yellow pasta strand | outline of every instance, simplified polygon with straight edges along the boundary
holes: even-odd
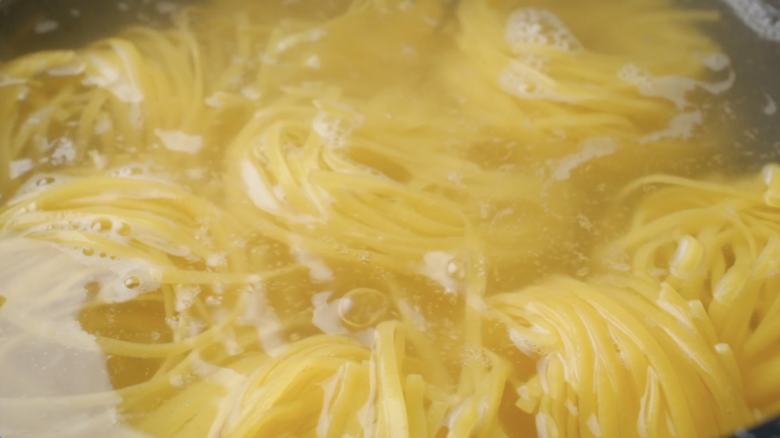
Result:
[[[780,167],[770,164],[758,179],[695,181],[672,175],[641,176],[702,153],[701,112],[688,92],[718,96],[735,82],[727,59],[697,25],[718,19],[717,12],[676,8],[671,0],[565,0],[543,5],[523,0],[338,0],[326,2],[215,0],[178,10],[167,27],[133,26],[81,49],[33,53],[0,65],[0,376],[10,376],[0,395],[0,423],[14,433],[63,437],[106,436],[131,437],[504,438],[537,434],[546,437],[707,437],[727,434],[779,411],[780,255]],[[641,187],[669,186],[635,200],[627,232],[592,255],[593,274],[581,281],[554,275],[580,249],[581,212],[591,208],[581,186],[609,185],[635,178],[617,197],[621,205]],[[53,381],[56,372],[23,366],[33,350],[77,364],[86,384]]]
[[[642,179],[632,184],[627,191],[652,184],[661,186],[658,190],[642,198],[636,208],[628,232],[602,250],[600,258],[602,271],[614,271],[618,260],[627,262],[626,271],[654,284],[665,283],[679,290],[683,300],[701,302],[718,340],[723,343],[727,361],[737,361],[744,369],[742,376],[749,389],[759,378],[749,370],[766,366],[775,358],[774,347],[778,340],[771,328],[776,326],[777,294],[774,287],[777,269],[778,221],[780,212],[771,203],[776,165],[768,165],[758,177],[747,178],[736,183],[719,181],[702,182],[661,175]],[[763,411],[770,397],[753,393],[748,389],[746,395],[751,407]],[[771,381],[762,380],[760,394],[778,394],[779,388],[773,387]],[[686,308],[682,301],[679,308]]]
[[[648,299],[640,291],[614,283],[589,284],[563,278],[558,278],[522,291],[489,297],[488,304],[497,311],[509,316],[507,327],[509,340],[536,360],[538,374],[518,389],[520,408],[536,417],[537,429],[544,428],[550,436],[569,436],[564,425],[572,418],[580,436],[678,436],[709,436],[727,433],[739,425],[753,422],[745,402],[732,396],[740,391],[739,375],[735,376],[733,364],[724,364],[717,355],[724,349],[707,343],[705,337],[692,327],[688,328],[666,320],[672,318],[660,301]],[[660,295],[671,294],[679,300],[678,293],[666,285]],[[574,391],[575,400],[563,395],[568,391]],[[700,409],[701,403],[710,407],[706,412]]]

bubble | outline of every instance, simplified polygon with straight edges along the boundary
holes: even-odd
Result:
[[[81,251],[83,255],[88,257],[94,255],[95,251],[93,248],[85,248]]]
[[[312,122],[312,129],[328,147],[337,148],[343,147],[354,130],[360,127],[363,123],[363,116],[355,112],[353,108],[345,105],[328,102],[318,102],[314,102],[319,110]]]
[[[576,97],[563,96],[552,89],[550,82],[546,80],[539,72],[534,70],[530,67],[514,60],[507,67],[502,70],[498,78],[498,85],[504,91],[518,98],[529,100],[546,100],[562,102],[571,102],[576,101]]]
[[[648,94],[654,91],[652,82],[653,78],[652,74],[647,70],[639,67],[633,64],[626,64],[617,70],[617,77],[624,82],[637,86],[643,94]]]
[[[452,258],[447,265],[447,275],[451,278],[460,281],[464,280],[466,277],[466,263],[462,259],[456,258]]]
[[[516,10],[508,17],[506,24],[505,40],[515,53],[521,54],[528,50],[523,46],[532,45],[544,45],[565,52],[577,52],[582,49],[582,45],[559,17],[547,10],[539,8],[530,7]]]
[[[130,289],[134,289],[140,286],[141,282],[139,278],[134,276],[133,276],[126,278],[123,283],[126,288]]]
[[[91,226],[91,230],[94,232],[103,232],[110,231],[113,225],[111,220],[106,218],[100,218],[94,222]]]
[[[352,327],[359,328],[370,326],[378,322],[387,310],[389,306],[389,302],[386,296],[381,292],[374,289],[366,288],[356,288],[347,293],[339,302],[338,309],[338,313],[344,323]]]
[[[100,292],[101,288],[101,287],[100,283],[96,282],[88,282],[84,287],[85,290],[89,296],[95,296]]]
[[[49,185],[55,182],[55,178],[51,177],[44,177],[40,179],[36,182],[37,186],[41,187]]]
[[[147,173],[147,172],[143,165],[139,164],[134,164],[118,168],[117,168],[109,172],[108,175],[114,177],[122,177],[124,178],[141,176]]]
[[[121,236],[129,236],[131,233],[132,229],[130,225],[126,223],[122,223],[119,227],[117,231],[117,234]]]

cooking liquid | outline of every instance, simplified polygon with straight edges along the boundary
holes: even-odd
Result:
[[[17,105],[1,117],[0,149],[23,147],[5,156],[0,204],[14,215],[40,214],[3,231],[0,254],[0,436],[218,436],[236,417],[249,378],[292,346],[318,335],[349,338],[367,351],[377,348],[377,326],[398,320],[407,332],[401,376],[420,376],[434,395],[418,407],[441,424],[427,424],[426,435],[445,437],[469,398],[466,369],[492,369],[490,350],[508,365],[496,413],[479,411],[475,437],[542,435],[538,418],[517,408],[518,386],[535,374],[545,353],[523,345],[496,321],[473,322],[483,298],[537,284],[556,274],[585,280],[591,273],[591,250],[623,232],[630,211],[609,208],[618,189],[634,178],[661,172],[697,178],[713,174],[733,174],[772,157],[749,132],[749,123],[730,103],[741,79],[729,53],[699,31],[715,25],[706,11],[691,24],[692,48],[681,42],[678,64],[663,61],[663,43],[646,45],[659,53],[635,52],[634,41],[622,41],[621,10],[602,0],[543,4],[494,2],[500,28],[472,29],[474,39],[493,31],[508,59],[553,75],[584,49],[621,60],[607,81],[630,103],[587,106],[588,84],[571,91],[563,72],[549,90],[510,67],[492,71],[493,61],[467,36],[464,21],[483,9],[459,13],[454,2],[392,2],[343,27],[329,24],[347,14],[348,1],[215,2],[188,25],[208,62],[201,65],[204,87],[192,92],[193,70],[156,86],[180,89],[152,116],[155,102],[121,65],[123,49],[108,48],[121,55],[101,72],[75,62],[47,68],[36,78],[13,83],[13,73],[0,76],[0,100]],[[329,406],[346,372],[376,365],[368,356],[352,358],[350,367],[312,374],[278,400],[277,411],[263,411],[273,424],[266,429],[245,429],[230,436],[328,436]],[[334,181],[339,189],[295,175],[312,135],[321,140],[320,159],[310,171],[338,172],[337,157],[347,159],[357,175],[372,175],[447,200],[463,217],[400,192],[366,200],[374,186]],[[104,105],[86,134],[79,132],[88,103],[75,99],[46,114],[65,89],[80,93],[99,88],[112,103]],[[378,370],[372,367],[363,396],[346,417],[360,417],[359,436],[371,436],[387,425],[370,414]],[[755,116],[762,125],[776,118],[775,98],[766,93]],[[38,196],[81,181],[88,188],[43,201]],[[347,205],[345,189],[380,216],[376,219]],[[629,129],[618,123],[577,123],[595,114],[631,121]],[[55,22],[38,18],[31,32],[62,34]],[[49,124],[18,144],[24,121]],[[683,14],[683,6],[645,0],[663,14]],[[272,156],[267,132],[278,128],[282,158]],[[163,347],[130,352],[103,339]],[[399,150],[396,161],[354,139]],[[408,202],[428,223],[400,219]],[[600,436],[598,418],[594,417],[580,436]],[[152,66],[180,60],[154,53]],[[177,16],[178,5],[159,3],[166,15]],[[166,280],[159,270],[183,272],[179,280]],[[523,46],[545,47],[530,60]],[[246,135],[246,125],[258,122],[258,135]],[[285,177],[297,181],[299,193],[285,187]],[[415,422],[415,410],[407,405],[404,416]],[[479,430],[494,415],[497,427]],[[130,181],[115,185],[97,177]],[[196,280],[193,271],[213,275]],[[419,166],[403,160],[419,157]],[[557,107],[568,108],[557,120]],[[280,171],[277,158],[290,168]]]

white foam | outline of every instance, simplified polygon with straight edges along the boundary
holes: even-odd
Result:
[[[23,159],[15,160],[10,162],[10,166],[9,173],[10,179],[15,179],[19,177],[28,172],[34,168],[34,164],[32,159],[27,158]]]
[[[76,159],[77,153],[74,142],[64,136],[49,143],[48,147],[54,149],[51,155],[52,163],[53,164],[71,163]]]
[[[312,298],[312,304],[314,308],[312,323],[325,334],[332,335],[348,335],[350,332],[342,323],[339,313],[340,300],[338,299],[329,303],[328,301],[332,295],[332,292],[323,292],[314,295]]]
[[[771,41],[780,42],[780,11],[765,0],[721,0],[725,3],[730,6],[740,20],[757,34],[761,38]]]
[[[708,68],[716,72],[723,71],[731,66],[731,62],[729,57],[723,53],[714,52],[700,57],[703,64]]]
[[[582,45],[560,18],[548,10],[532,7],[516,9],[507,19],[505,30],[505,40],[515,54],[521,54],[527,51],[527,45],[542,45],[566,52],[576,52],[582,50]]]
[[[244,312],[240,318],[240,324],[245,325],[252,326],[256,328],[263,350],[268,354],[273,357],[279,354],[285,344],[281,336],[282,329],[282,325],[275,311],[268,302],[264,288],[260,285],[254,287],[246,293],[244,293]]]
[[[575,102],[574,98],[561,96],[550,88],[547,83],[548,79],[543,76],[540,72],[518,60],[512,60],[502,71],[498,78],[498,84],[501,89],[510,94],[522,99],[531,100],[547,100],[561,102]]]
[[[664,76],[656,77],[646,70],[630,64],[622,67],[617,73],[618,77],[625,82],[635,85],[640,93],[645,96],[661,98],[673,102],[680,112],[672,118],[667,127],[644,136],[641,141],[645,143],[674,138],[679,139],[688,139],[693,136],[694,129],[704,121],[701,111],[688,100],[687,94],[696,89],[702,89],[713,95],[719,95],[729,90],[734,83],[736,78],[733,71],[729,71],[728,78],[720,82],[706,82],[680,76]],[[712,54],[703,58],[704,62],[714,69],[726,69],[729,63],[725,55]]]
[[[440,251],[433,251],[425,254],[423,259],[424,263],[418,270],[419,273],[427,277],[441,285],[447,293],[455,293],[457,290],[457,281],[450,276],[449,271],[449,264],[455,257],[451,254]]]
[[[226,257],[224,253],[212,253],[207,256],[206,262],[207,266],[212,267],[216,267],[225,265],[226,261]]]
[[[657,141],[664,139],[690,139],[696,127],[702,124],[703,120],[703,114],[698,110],[688,112],[684,112],[677,115],[671,120],[667,128],[649,134],[641,138],[641,143],[647,143]]]
[[[155,134],[162,142],[167,149],[171,151],[192,154],[198,153],[203,148],[203,140],[201,136],[197,135],[190,135],[181,131],[167,131],[159,129],[155,129]]]
[[[82,330],[75,315],[61,310],[71,308],[77,313],[87,298],[86,284],[93,282],[101,284],[104,290],[113,277],[111,273],[98,267],[90,266],[63,254],[62,248],[46,242],[18,237],[5,237],[0,243],[0,259],[5,263],[0,264],[0,284],[3,284],[3,294],[7,299],[0,321],[11,322],[18,327],[24,327],[44,339],[56,338],[58,344],[75,348],[85,351],[100,351],[95,342],[95,337]],[[46,275],[36,275],[35,272],[46,272]]]
[[[157,290],[160,286],[152,274],[155,267],[148,261],[141,259],[117,257],[111,254],[93,249],[88,234],[98,234],[123,246],[128,246],[134,239],[175,256],[185,257],[190,254],[189,249],[173,245],[162,236],[155,235],[152,231],[137,226],[131,229],[129,234],[124,233],[126,226],[125,222],[102,215],[75,215],[64,213],[55,216],[39,225],[29,228],[26,232],[39,232],[54,229],[73,243],[63,246],[52,243],[47,244],[65,254],[84,268],[94,268],[95,281],[101,284],[99,297],[109,303],[125,302],[145,293]],[[48,182],[42,189],[57,183],[53,178],[45,177]],[[34,203],[25,210],[34,211]],[[38,184],[42,178],[35,178],[33,183]]]
[[[553,174],[553,179],[557,181],[568,180],[573,170],[582,165],[594,159],[610,155],[617,151],[617,146],[611,137],[598,137],[581,142],[581,151],[567,156],[558,161]]]
[[[88,86],[92,85],[107,89],[119,99],[124,102],[129,103],[141,103],[144,99],[144,95],[139,85],[137,80],[132,72],[133,66],[130,55],[126,53],[118,46],[112,47],[122,60],[124,65],[124,71],[127,75],[122,75],[119,70],[112,65],[110,61],[99,56],[92,56],[88,57],[88,73],[81,83]]]
[[[326,264],[323,259],[305,250],[303,245],[295,244],[291,244],[290,249],[291,254],[298,263],[308,268],[309,270],[310,279],[314,282],[324,282],[331,281],[334,279],[332,270]]]
[[[686,77],[673,75],[663,76],[655,76],[649,71],[632,64],[626,64],[617,71],[618,78],[625,82],[636,86],[641,95],[662,98],[674,103],[679,110],[693,106],[687,99],[687,94],[696,89],[702,89],[713,95],[720,95],[731,89],[736,80],[736,76],[733,71],[729,70],[727,79],[717,82],[707,82]],[[702,57],[702,63],[717,71],[726,70],[730,65],[730,61],[727,56],[719,53],[714,53]]]
[[[312,128],[320,137],[327,146],[333,148],[345,147],[347,139],[353,132],[363,124],[364,117],[356,112],[351,106],[341,103],[315,101],[315,105],[319,110],[312,121]]]

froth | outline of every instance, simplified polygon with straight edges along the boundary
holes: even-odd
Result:
[[[565,52],[576,52],[582,50],[582,45],[559,17],[547,10],[539,8],[530,7],[516,10],[510,15],[506,22],[505,39],[515,54],[521,54],[527,50],[527,46],[534,45],[547,46]]]
[[[562,102],[572,102],[573,99],[564,97],[557,93],[551,88],[549,79],[544,77],[539,71],[517,60],[512,60],[508,66],[503,69],[499,76],[498,81],[499,86],[506,92],[522,99],[533,100],[546,100]]]
[[[780,11],[768,3],[764,0],[722,0],[729,5],[738,17],[761,38],[771,41],[780,42]]]

